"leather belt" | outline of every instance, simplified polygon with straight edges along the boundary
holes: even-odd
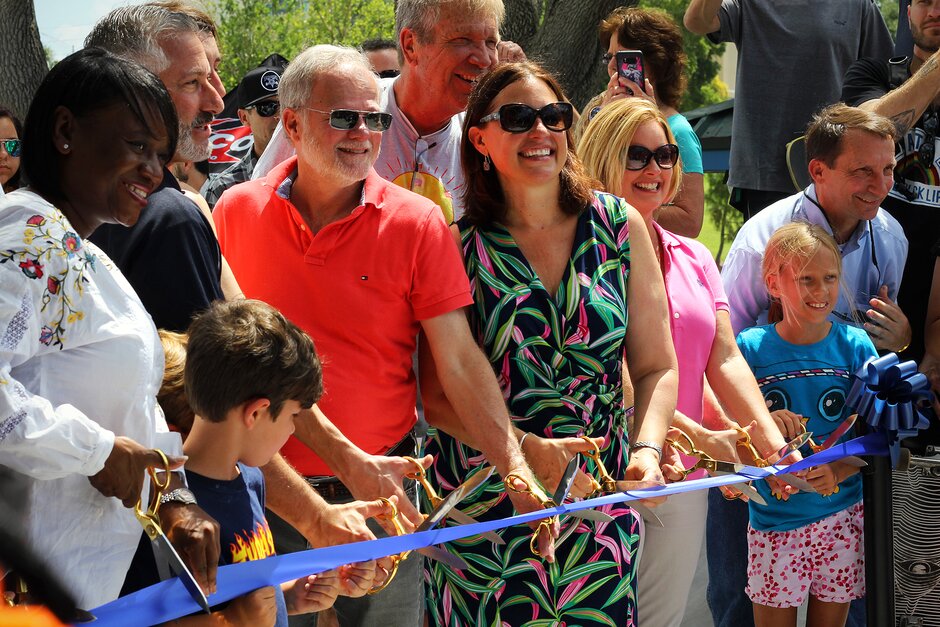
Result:
[[[355,499],[349,489],[336,476],[311,476],[305,478],[309,485],[321,495],[326,501],[349,500]],[[415,455],[417,444],[413,430],[383,455],[388,456],[410,456]]]

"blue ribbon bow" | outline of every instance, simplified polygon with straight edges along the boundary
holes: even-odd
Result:
[[[929,402],[931,391],[927,377],[917,371],[917,364],[913,361],[900,362],[895,353],[889,353],[881,357],[869,359],[855,374],[855,380],[845,403],[862,417],[872,430],[883,434],[889,449],[892,465],[897,465],[901,439],[916,435],[917,431],[928,427],[931,411]]]

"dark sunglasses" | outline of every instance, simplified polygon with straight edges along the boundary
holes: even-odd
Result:
[[[278,101],[263,101],[244,108],[249,109],[254,109],[260,117],[267,118],[275,115],[278,113],[280,106]]]
[[[384,112],[362,111],[342,109],[336,109],[329,111],[320,110],[307,107],[307,109],[320,113],[329,115],[329,123],[331,127],[337,130],[350,130],[354,128],[358,125],[361,118],[365,119],[366,127],[371,131],[384,132],[391,126],[392,120],[392,115]]]
[[[478,124],[483,124],[490,121],[498,120],[502,129],[510,133],[521,133],[529,131],[534,125],[537,118],[542,120],[544,125],[549,131],[562,132],[567,130],[571,127],[573,119],[573,108],[571,104],[566,102],[555,102],[536,109],[528,105],[516,103],[503,105],[495,112],[481,118]]]
[[[22,145],[21,139],[0,139],[0,144],[10,157],[15,158],[20,157]]]
[[[400,70],[396,69],[386,69],[377,73],[380,78],[392,78],[396,77],[400,75]]]
[[[642,146],[633,145],[629,146],[626,152],[626,170],[637,171],[646,168],[652,159],[655,159],[657,165],[663,169],[672,169],[676,164],[679,157],[679,153],[678,146],[674,144],[666,144],[652,150]]]

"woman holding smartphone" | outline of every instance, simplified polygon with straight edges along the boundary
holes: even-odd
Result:
[[[677,24],[664,12],[657,9],[621,8],[615,10],[601,23],[599,31],[602,45],[607,51],[603,58],[611,80],[601,98],[601,107],[622,98],[633,97],[644,99],[655,104],[666,118],[678,145],[683,165],[683,172],[677,194],[670,202],[658,211],[656,218],[659,224],[676,234],[693,238],[698,236],[702,227],[704,212],[704,182],[701,144],[687,120],[677,109],[686,86],[685,65],[687,57],[684,52],[681,32]],[[637,75],[636,64],[628,60],[626,72],[617,62],[617,54],[620,50],[640,52],[639,58],[645,77],[643,85],[629,79]]]

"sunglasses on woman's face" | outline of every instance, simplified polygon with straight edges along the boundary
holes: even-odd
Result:
[[[320,110],[307,107],[307,109],[320,113],[329,115],[329,123],[331,127],[337,130],[350,130],[354,128],[358,125],[361,118],[364,118],[366,126],[370,131],[383,132],[387,130],[391,126],[392,120],[392,115],[384,112],[362,111],[342,109],[336,109],[329,111]]]
[[[8,155],[13,158],[17,158],[20,157],[22,144],[20,139],[0,139],[0,144]]]
[[[275,115],[278,113],[280,106],[278,101],[272,101],[263,101],[247,107],[245,109],[254,109],[260,117],[267,118]]]
[[[528,105],[516,103],[503,105],[495,112],[480,118],[479,125],[490,121],[498,120],[502,129],[510,133],[521,133],[529,131],[535,124],[536,119],[541,119],[543,124],[549,131],[562,132],[567,130],[571,127],[573,119],[573,108],[571,104],[566,102],[555,102],[536,109]]]
[[[626,160],[626,169],[633,171],[641,170],[647,167],[651,160],[655,159],[656,164],[663,169],[671,169],[676,165],[679,155],[678,147],[674,144],[666,144],[652,150],[642,146],[632,145],[627,149]]]

